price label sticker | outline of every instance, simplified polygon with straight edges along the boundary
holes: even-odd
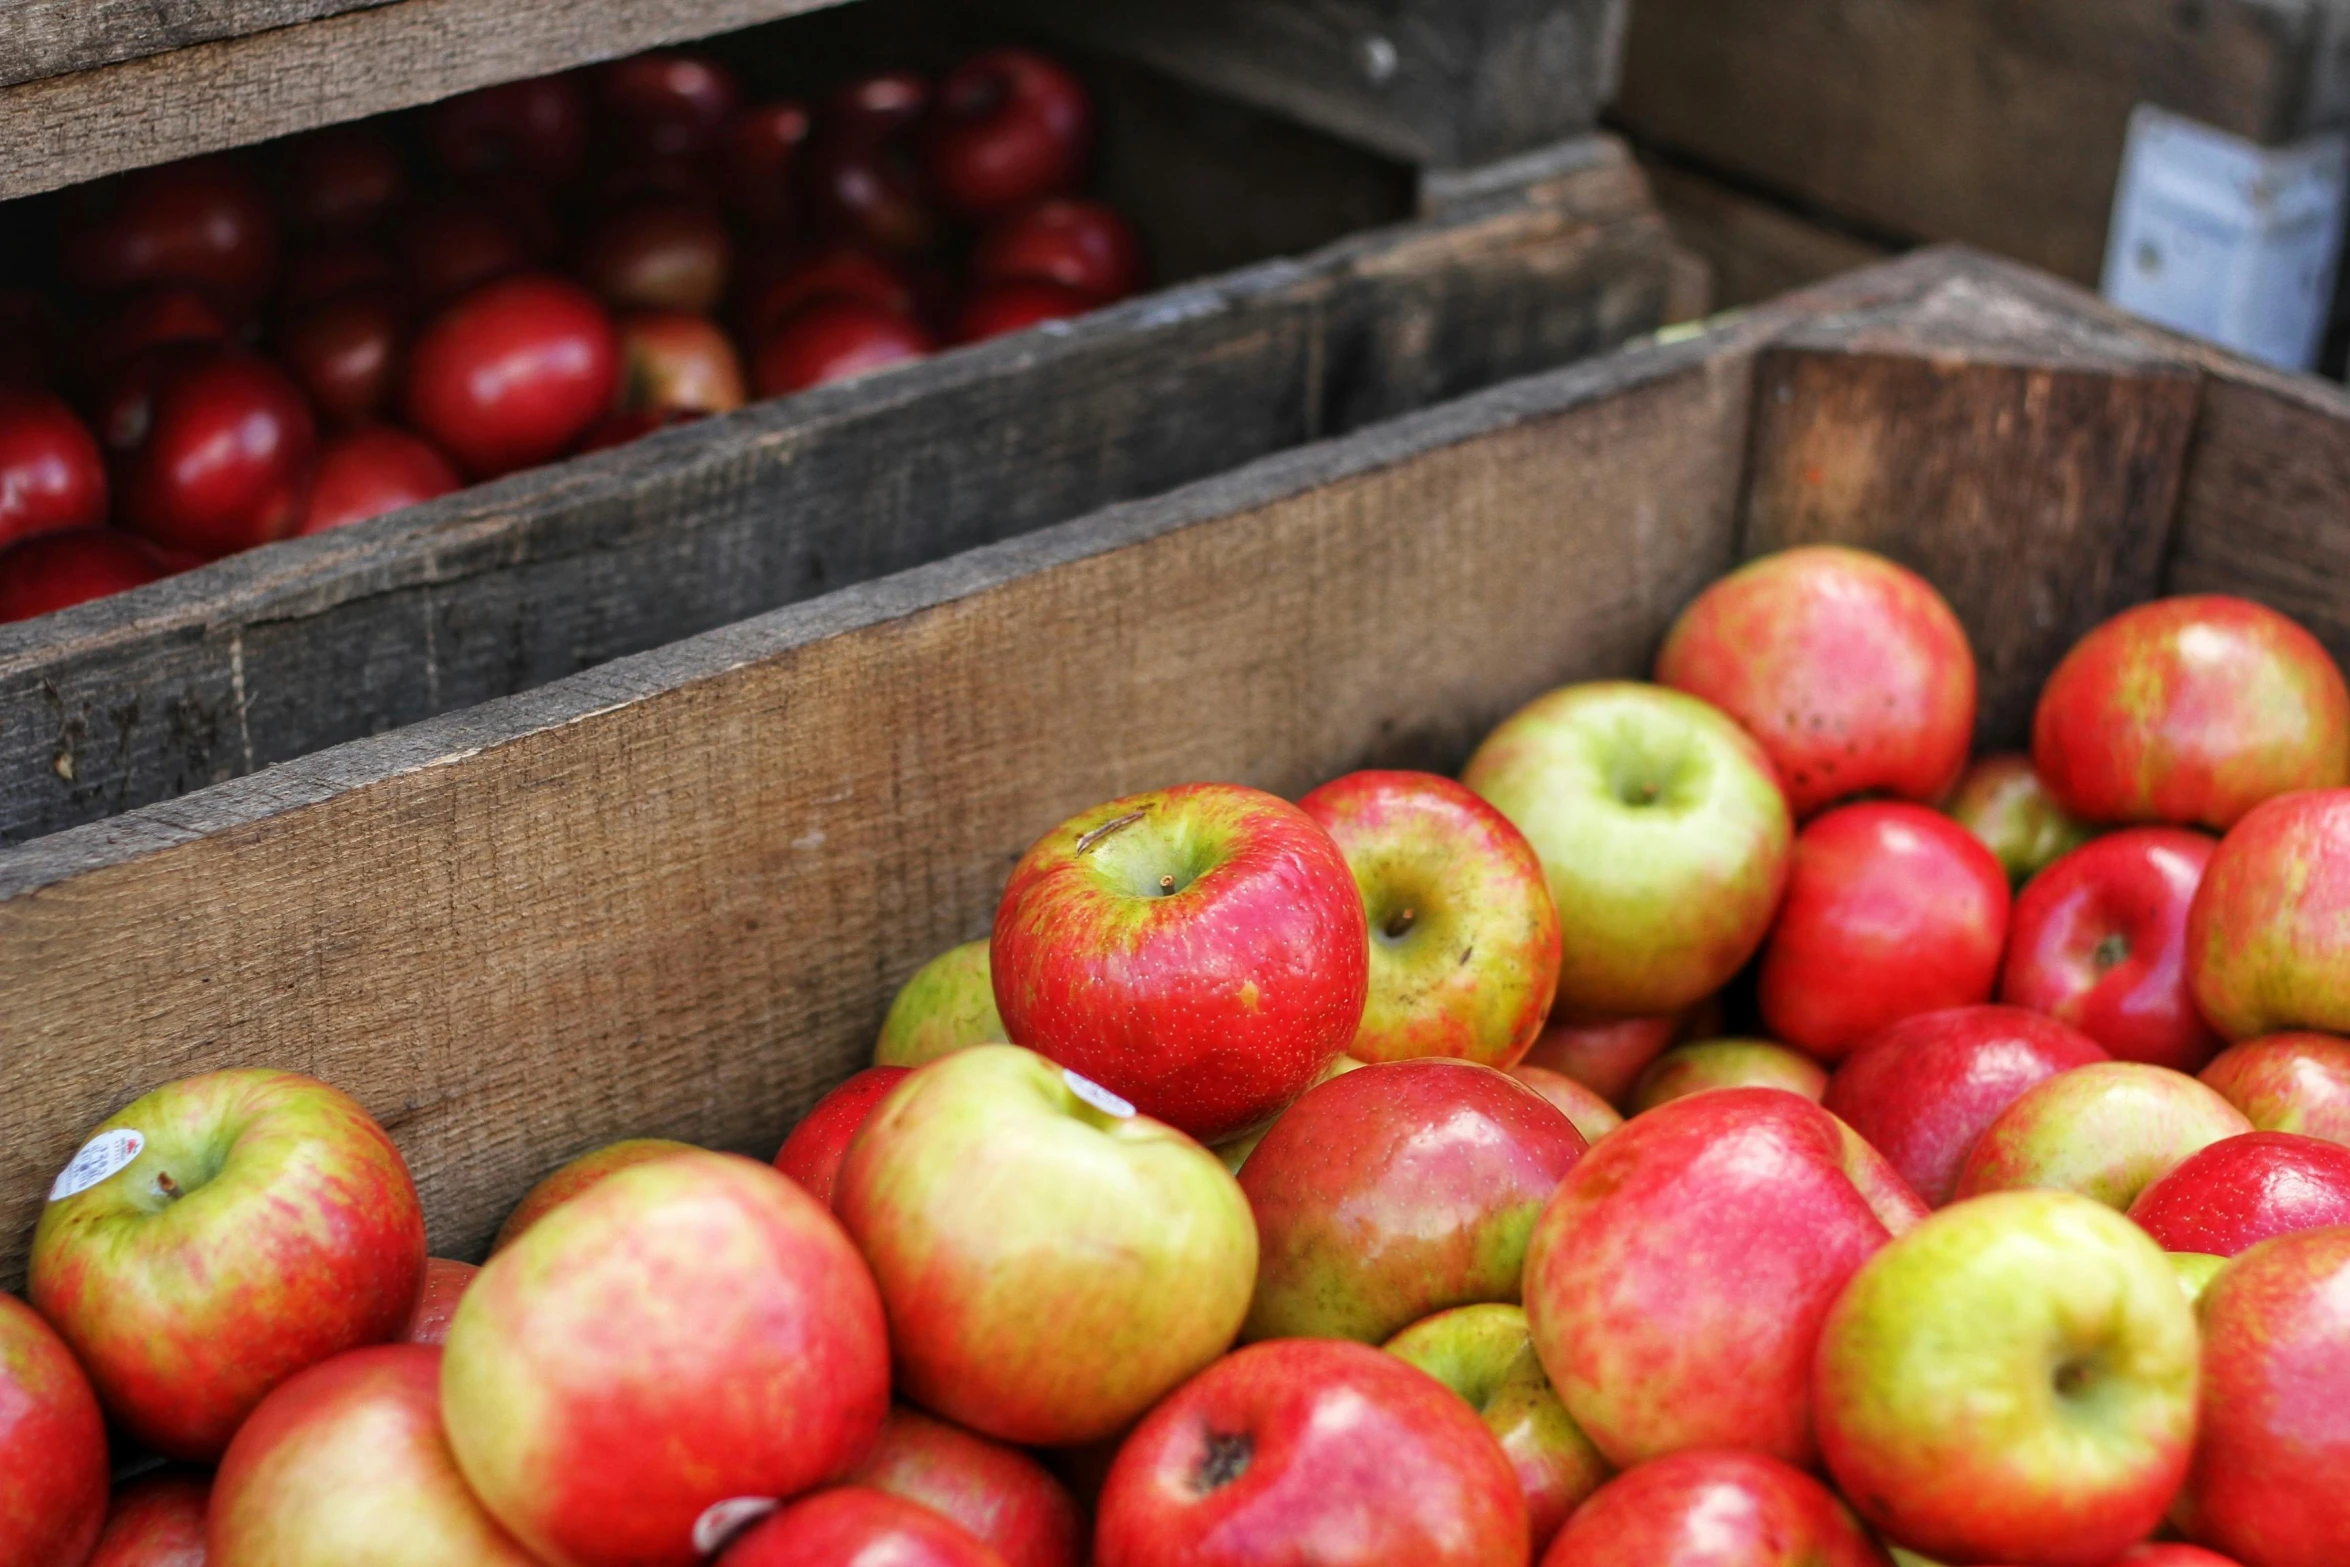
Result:
[[[780,1503],[772,1497],[737,1497],[718,1502],[705,1509],[694,1525],[692,1543],[696,1552],[703,1556],[714,1556],[737,1535],[778,1510]]]
[[[1104,1113],[1119,1119],[1133,1118],[1137,1112],[1133,1104],[1099,1084],[1071,1070],[1064,1069],[1063,1076],[1068,1088],[1082,1101]]]
[[[57,1202],[81,1193],[112,1177],[137,1159],[145,1146],[144,1135],[135,1129],[121,1128],[100,1133],[81,1148],[58,1175],[49,1193],[48,1202]]]

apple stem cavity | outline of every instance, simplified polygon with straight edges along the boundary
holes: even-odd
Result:
[[[1388,920],[1383,927],[1383,933],[1389,940],[1401,940],[1415,925],[1417,918],[1416,908],[1406,907]]]
[[[1246,1472],[1253,1457],[1253,1441],[1248,1435],[1211,1433],[1207,1438],[1196,1479],[1197,1488],[1203,1496],[1236,1481]]]

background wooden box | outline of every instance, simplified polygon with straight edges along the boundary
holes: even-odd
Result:
[[[556,1161],[623,1135],[669,1135],[765,1155],[816,1096],[864,1060],[892,989],[931,954],[985,931],[1005,873],[1033,837],[1086,804],[1183,779],[1233,779],[1292,794],[1365,763],[1454,768],[1493,722],[1555,683],[1643,673],[1662,629],[1693,593],[1748,552],[1827,538],[1885,549],[1938,581],[1974,634],[1984,673],[1983,740],[2020,740],[2034,684],[2077,634],[2128,602],[2171,589],[2244,592],[2296,615],[2350,655],[2350,397],[2135,326],[2067,287],[1967,253],[1930,252],[1734,319],[1266,459],[1203,483],[844,590],[549,685],[0,854],[0,1283],[15,1277],[46,1184],[92,1123],[157,1082],[230,1063],[301,1068],[346,1087],[394,1130],[422,1184],[436,1252],[473,1255],[527,1184]]]

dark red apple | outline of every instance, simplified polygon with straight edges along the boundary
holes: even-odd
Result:
[[[793,1503],[741,1533],[717,1558],[717,1567],[1007,1567],[1001,1555],[945,1517],[922,1506],[865,1486],[847,1485],[823,1491]]]
[[[37,535],[0,550],[0,623],[29,619],[156,581],[170,574],[153,550],[140,540],[108,528],[87,528]]]
[[[929,88],[921,77],[897,72],[853,83],[826,101],[798,164],[802,195],[811,223],[821,234],[895,254],[912,254],[930,247],[940,227],[907,138],[928,109]]]
[[[192,284],[165,283],[147,286],[117,299],[94,319],[85,346],[85,368],[101,386],[112,373],[148,349],[175,343],[227,343],[237,335],[236,325],[203,288]]]
[[[937,346],[918,323],[899,312],[844,296],[823,296],[780,325],[758,346],[753,365],[754,389],[761,398],[786,395],[829,383],[854,378],[926,357]]]
[[[992,284],[1021,280],[1045,281],[1088,294],[1102,304],[1124,298],[1140,290],[1146,273],[1141,241],[1123,217],[1104,203],[1075,198],[1052,198],[1002,219],[984,234],[971,260],[971,275],[975,283]]]
[[[663,156],[704,154],[713,147],[740,104],[741,90],[732,72],[710,56],[684,51],[654,50],[607,64],[593,73],[596,105],[626,143]]]
[[[960,64],[940,82],[934,112],[924,133],[923,165],[941,200],[960,217],[981,220],[1075,188],[1083,176],[1094,137],[1094,108],[1084,86],[1060,64],[1033,50],[1011,47],[988,50]]]
[[[317,454],[314,418],[299,389],[277,367],[246,351],[205,347],[189,356],[151,349],[150,356],[169,355],[148,379],[137,374],[148,355],[125,370],[129,382],[144,382],[145,393],[113,406],[104,436],[117,458],[118,518],[126,526],[161,547],[213,558],[288,536],[301,524]]]
[[[618,374],[617,336],[610,316],[593,296],[571,282],[545,275],[527,274],[491,283],[457,302],[426,327],[410,354],[404,397],[408,421],[454,459],[460,471],[477,480],[494,477],[558,457],[600,417],[613,400]]]
[[[2298,1231],[2350,1223],[2350,1148],[2315,1138],[2280,1132],[2256,1132],[2223,1140],[2196,1152],[2145,1189],[2131,1206],[2128,1215],[2169,1251],[2233,1257],[2263,1240]]]
[[[1434,1378],[1374,1348],[1342,1342],[1287,1340],[1251,1346],[1210,1366],[1153,1410],[1121,1448],[1099,1499],[1095,1567],[1254,1567],[1274,1561],[1321,1567],[1523,1567],[1530,1551],[1527,1506],[1511,1463],[1471,1406]]]
[[[1917,1015],[1896,1023],[1865,1041],[1832,1075],[1823,1104],[1878,1150],[1926,1202],[1938,1208],[1953,1200],[1960,1169],[1977,1138],[2010,1104],[2038,1083],[2063,1071],[2108,1059],[2106,1052],[2086,1035],[2057,1020],[2009,1006],[1973,1006]]]
[[[330,429],[347,429],[379,419],[390,411],[398,387],[401,351],[406,333],[406,313],[387,289],[358,289],[300,309],[287,320],[277,335],[278,356],[307,395],[321,422]]]
[[[399,146],[380,121],[363,121],[327,127],[291,139],[280,147],[277,159],[281,207],[290,226],[301,233],[344,235],[367,233],[380,228],[404,202],[409,192],[408,173]]]
[[[812,132],[813,119],[805,105],[790,99],[751,106],[738,112],[722,130],[714,157],[721,194],[731,212],[753,234],[772,235],[784,230],[793,215],[798,159]]]
[[[830,296],[843,296],[914,319],[919,315],[915,282],[901,265],[853,248],[834,247],[777,265],[772,275],[748,288],[741,316],[747,339],[755,344],[765,342],[775,331],[811,305]]]
[[[107,519],[108,487],[102,452],[88,428],[64,401],[44,391],[0,386],[0,548],[37,534],[98,526]]]
[[[461,480],[440,453],[421,438],[392,426],[373,426],[335,437],[323,445],[306,515],[297,533],[304,535],[320,533],[430,500],[459,488]]]
[[[235,313],[250,312],[269,293],[278,265],[278,229],[264,192],[240,160],[227,154],[156,166],[76,190],[68,202],[62,238],[63,271],[80,291],[97,298],[143,284],[178,282],[202,285]]]
[[[99,1534],[107,1509],[108,1454],[106,1430],[93,1389],[65,1342],[34,1310],[12,1295],[0,1294],[0,1561],[32,1567],[81,1563]]]
[[[130,1481],[116,1489],[104,1530],[84,1567],[206,1567],[206,1521],[211,1487],[208,1479],[184,1472],[169,1471]]]
[[[773,1160],[776,1169],[795,1180],[829,1209],[838,1174],[848,1146],[869,1115],[910,1072],[905,1068],[881,1066],[865,1069],[825,1096],[792,1131]]]
[[[1721,1448],[1688,1450],[1640,1464],[1603,1485],[1571,1518],[1544,1559],[1544,1567],[1853,1567],[1883,1567],[1886,1557],[1854,1515],[1816,1478],[1766,1454]]]
[[[642,201],[609,214],[588,236],[580,262],[580,276],[615,308],[708,313],[725,298],[732,261],[732,245],[725,224],[712,209],[687,200]]]
[[[424,140],[443,169],[460,176],[519,174],[544,182],[563,183],[578,174],[588,153],[589,123],[587,96],[575,77],[559,75],[501,84],[443,100],[424,111]]]
[[[954,337],[957,343],[970,344],[1024,331],[1048,322],[1074,318],[1096,309],[1100,302],[1088,294],[1055,283],[1036,280],[1018,280],[985,286],[971,296],[957,314]]]
[[[875,1449],[848,1481],[928,1507],[997,1550],[1007,1567],[1078,1567],[1085,1555],[1084,1519],[1066,1488],[1039,1461],[1022,1451],[901,1405],[892,1408]]]

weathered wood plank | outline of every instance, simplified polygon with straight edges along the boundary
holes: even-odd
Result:
[[[239,28],[237,35],[0,87],[0,200],[50,190],[110,173],[437,100],[472,88],[567,68],[818,9],[840,0],[403,0],[355,5],[349,0],[236,0],[231,5],[162,7],[163,16],[206,18],[190,25]],[[246,32],[241,24],[315,8],[338,13],[296,25]],[[36,60],[43,47],[29,30],[0,43],[0,66],[15,52]],[[63,0],[56,13],[78,18],[88,9],[83,0]],[[96,48],[95,33],[70,47]]]
[[[1419,166],[1450,167],[1488,162],[1590,129],[1615,88],[1627,0],[1115,0],[1008,0],[1006,11],[1035,25],[1285,114]]]
[[[2130,110],[2147,100],[2254,139],[2278,141],[2343,114],[2338,52],[2346,10],[2340,0],[2075,0],[2021,5],[2012,0],[1641,0],[1631,20],[1619,114],[1644,138],[1894,234],[1929,240],[1965,240],[2090,283],[2097,278]]]
[[[334,534],[276,547],[0,633],[0,842],[97,819],[341,742],[530,687],[843,585],[1189,481],[1265,453],[1604,348],[1666,319],[1673,248],[1620,149],[1600,145],[1557,200],[1495,197],[1429,221],[1141,301],[1070,325],[685,429]]]
[[[1841,542],[1878,550],[1920,570],[1950,598],[1973,639],[1981,674],[1980,740],[2009,748],[2024,741],[2039,684],[2058,656],[2101,619],[2157,591],[2196,416],[2202,376],[2187,360],[2092,316],[2025,298],[1959,257],[1955,273],[1918,301],[1815,323],[1790,334],[1760,360],[1744,546],[1751,555],[1806,542]]]
[[[220,39],[238,37],[388,3],[393,0],[14,0],[0,25],[0,86],[113,64]]]

